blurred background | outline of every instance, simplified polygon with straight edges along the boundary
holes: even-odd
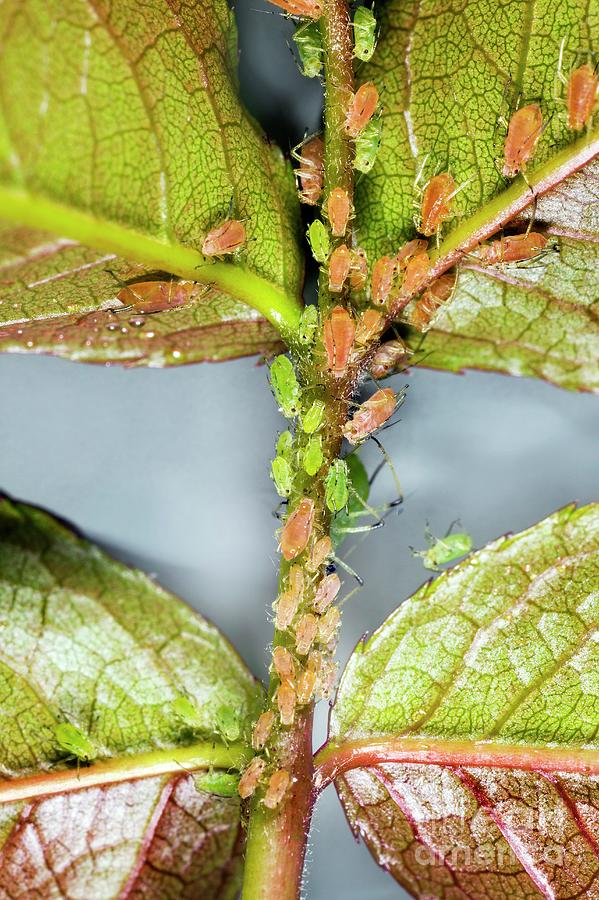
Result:
[[[152,574],[210,619],[231,639],[257,677],[264,677],[272,629],[269,616],[276,591],[277,556],[272,511],[277,501],[267,470],[281,421],[267,386],[267,370],[250,360],[161,371],[93,367],[41,357],[0,356],[0,488],[15,497],[37,504],[70,521],[115,556]],[[344,545],[350,562],[367,584],[345,607],[339,659],[343,665],[363,632],[372,630],[429,576],[409,547],[423,548],[426,523],[440,536],[457,517],[479,547],[505,532],[524,529],[568,502],[598,500],[599,397],[569,393],[537,381],[479,373],[458,376],[422,370],[394,378],[391,387],[409,386],[398,424],[384,433],[384,443],[397,465],[406,498],[400,513],[388,517],[384,528]],[[259,0],[243,0],[238,11],[241,51],[241,79],[246,105],[286,150],[318,127],[321,98],[319,85],[301,77],[287,46],[292,27]],[[307,870],[306,897],[325,900],[336,894],[348,899],[389,900],[405,895],[387,874],[378,869],[363,846],[355,846],[333,789],[326,790],[316,811]],[[373,501],[381,504],[395,496],[393,481],[385,469],[375,483]],[[319,705],[315,745],[325,740],[327,705]],[[377,449],[368,447],[362,455],[371,471],[378,463]]]

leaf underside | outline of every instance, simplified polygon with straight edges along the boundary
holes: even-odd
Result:
[[[224,0],[215,0],[208,5],[174,0],[151,0],[142,8],[129,2],[8,0],[0,17],[0,183],[96,216],[99,222],[116,223],[170,245],[199,248],[206,232],[230,216],[245,220],[248,243],[228,264],[247,269],[295,297],[301,289],[302,267],[298,246],[298,206],[290,167],[277,149],[269,147],[255,123],[243,112],[237,97],[236,31],[233,17]],[[272,349],[276,332],[240,302],[214,289],[204,306],[154,317],[151,328],[160,338],[106,336],[101,315],[98,329],[75,325],[70,317],[94,311],[113,300],[120,287],[92,270],[103,265],[102,254],[71,245],[41,254],[38,248],[53,241],[22,228],[4,229],[0,277],[0,350],[51,352],[77,359],[163,365],[206,359],[222,359]]]
[[[599,649],[597,641],[599,618],[599,504],[576,509],[571,505],[519,535],[499,539],[420,590],[397,609],[371,638],[357,647],[342,678],[331,720],[331,741],[336,744],[358,739],[422,738],[433,748],[436,741],[478,741],[493,745],[599,750]],[[416,897],[465,898],[599,897],[599,778],[590,775],[542,771],[542,752],[537,769],[388,763],[382,753],[366,767],[350,769],[335,783],[353,829],[364,838],[378,862]]]
[[[239,715],[240,733],[247,729],[259,702],[259,690],[250,674],[217,630],[141,573],[117,563],[43,511],[3,499],[0,507],[0,773],[17,787],[36,775],[42,796],[45,779],[66,768],[65,751],[57,744],[55,727],[68,721],[91,741],[99,759],[124,763],[132,754],[186,746],[200,740],[222,743],[217,726],[219,709],[224,705]],[[27,800],[0,802],[0,894],[12,897],[11,888],[17,883],[23,895],[101,897],[118,896],[127,887],[133,897],[233,897],[239,881],[241,833],[238,802],[198,792],[183,765],[175,774],[110,783]],[[185,696],[196,705],[198,720],[192,731],[176,712],[175,700]]]
[[[508,119],[518,103],[540,102],[546,126],[528,172],[548,162],[578,136],[566,128],[565,89],[557,76],[560,45],[565,38],[563,76],[585,61],[599,45],[599,9],[580,0],[510,0],[500,6],[488,0],[449,5],[438,0],[393,0],[380,8],[381,36],[376,54],[360,77],[374,80],[382,89],[384,131],[382,147],[373,172],[358,183],[356,203],[361,242],[373,259],[390,252],[416,235],[414,216],[418,214],[419,190],[433,174],[449,169],[461,189],[454,199],[455,217],[444,225],[441,238],[467,231],[469,217],[492,199],[500,206],[502,193],[509,183],[500,174],[505,128],[499,119]],[[570,389],[599,391],[598,263],[599,221],[598,167],[593,162],[540,202],[533,225],[553,236],[551,252],[531,262],[475,270],[476,260],[470,255],[461,260],[455,293],[435,317],[424,341],[416,331],[409,333],[410,344],[422,350],[424,365],[457,371],[470,367],[540,377]],[[414,183],[421,170],[419,186]]]

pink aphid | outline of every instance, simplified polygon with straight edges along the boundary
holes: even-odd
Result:
[[[310,572],[317,572],[332,554],[332,543],[329,536],[324,536],[315,543],[312,549],[309,557],[306,563],[306,569]]]
[[[246,768],[239,781],[238,792],[242,799],[247,799],[253,795],[266,767],[265,760],[259,757],[254,757]]]
[[[298,183],[300,201],[309,205],[316,205],[323,190],[324,172],[324,144],[321,136],[315,136],[302,145],[301,154],[293,151],[294,158],[300,163],[295,172]]]
[[[341,293],[348,278],[351,269],[352,259],[351,253],[346,244],[340,244],[332,253],[329,259],[329,267],[328,271],[329,277],[329,290],[333,293]]]
[[[504,163],[502,174],[507,177],[514,177],[520,172],[525,170],[527,165],[534,153],[543,129],[543,123],[541,110],[538,104],[530,104],[519,109],[513,114],[510,120],[504,146]]]
[[[316,636],[318,628],[318,619],[313,615],[309,613],[302,616],[298,622],[296,628],[296,649],[298,654],[303,656],[308,653]]]
[[[366,285],[368,280],[368,262],[366,253],[363,249],[359,248],[351,252],[351,263],[349,275],[349,283],[352,291],[362,291]]]
[[[568,128],[581,132],[589,120],[594,110],[599,82],[595,69],[587,63],[572,71],[568,81],[567,97],[568,117]]]
[[[323,333],[323,341],[326,351],[328,368],[335,378],[340,378],[346,375],[355,336],[355,323],[348,311],[343,306],[335,306],[324,324]]]
[[[243,246],[246,241],[246,233],[244,223],[238,220],[226,220],[207,234],[202,245],[202,254],[206,257],[214,257],[232,254]]]
[[[297,701],[299,705],[304,705],[310,702],[314,694],[317,677],[317,672],[311,668],[305,668],[299,676],[296,690],[297,694]]]
[[[323,7],[319,0],[268,0],[272,3],[285,11],[288,15],[309,18],[317,20],[322,16],[323,11]]]
[[[405,344],[400,339],[396,339],[382,343],[373,356],[370,366],[370,372],[373,378],[378,379],[386,377],[400,368],[404,367],[408,361],[410,352]]]
[[[296,677],[296,666],[292,655],[287,649],[281,646],[277,646],[273,651],[273,662],[277,675],[282,682],[289,682],[293,687]]]
[[[366,345],[379,336],[384,326],[384,320],[381,312],[373,309],[366,309],[361,314],[357,322],[355,338],[356,343],[362,346]]]
[[[263,801],[264,805],[269,809],[274,810],[280,805],[288,789],[291,782],[291,777],[288,771],[284,769],[278,769],[271,777]]]
[[[353,95],[347,111],[345,127],[347,134],[354,139],[366,126],[374,114],[378,105],[379,97],[378,91],[375,85],[371,82],[367,82],[359,87],[358,91]]]
[[[311,537],[315,510],[314,501],[310,498],[302,498],[296,508],[289,516],[284,526],[281,536],[281,550],[286,560],[292,560],[301,554],[306,547]]]
[[[341,582],[337,573],[332,573],[323,577],[317,588],[313,603],[313,608],[316,613],[323,614],[326,610],[335,599],[341,588]]]
[[[198,287],[196,283],[188,282],[182,283],[174,281],[150,281],[135,283],[122,288],[117,295],[117,299],[127,307],[134,307],[136,312],[143,314],[150,314],[183,306],[191,301],[193,293],[197,291]],[[113,311],[119,312],[118,308]]]
[[[351,444],[356,445],[362,441],[379,428],[392,416],[397,404],[396,396],[391,389],[387,388],[378,391],[360,406],[352,419],[344,424],[342,431],[344,435]]]
[[[252,737],[252,748],[258,751],[262,750],[266,744],[269,738],[274,722],[274,712],[270,709],[261,714],[254,726]]]
[[[380,305],[384,305],[389,298],[392,289],[397,267],[396,259],[387,256],[383,256],[374,263],[371,279],[371,299],[374,304]]]
[[[296,701],[296,694],[294,689],[286,680],[279,685],[276,696],[281,723],[287,726],[292,725],[294,721]]]
[[[396,262],[400,271],[404,271],[406,267],[411,259],[417,254],[427,250],[428,242],[422,239],[413,239],[402,246],[396,256]]]
[[[342,188],[338,187],[332,190],[329,195],[327,201],[327,209],[332,235],[335,237],[341,237],[345,234],[350,214],[351,206],[348,192]]]
[[[327,611],[324,616],[320,619],[318,627],[318,639],[322,644],[327,645],[335,636],[340,624],[340,614],[339,610],[336,606],[332,606]]]

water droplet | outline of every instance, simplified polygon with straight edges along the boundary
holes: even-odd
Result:
[[[124,326],[120,328],[122,334],[127,334],[128,332],[128,328],[125,326]]]
[[[145,320],[142,316],[137,316],[132,318],[129,321],[129,325],[133,327],[140,327],[144,325],[145,324]]]
[[[152,338],[155,336],[155,332],[151,331],[147,331],[149,332],[145,332],[144,335],[145,336],[148,338]]]
[[[105,327],[110,331],[114,331],[118,329],[119,327],[117,323],[115,322],[111,322]]]
[[[173,358],[177,359],[181,357],[181,352],[177,350],[174,350],[172,354],[173,356]]]

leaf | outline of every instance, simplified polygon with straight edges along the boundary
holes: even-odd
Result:
[[[222,898],[235,896],[240,868],[241,837],[238,800],[196,791],[192,773],[210,766],[239,768],[246,756],[245,744],[226,746],[219,734],[218,721],[223,709],[236,711],[244,739],[260,700],[260,691],[244,665],[216,629],[144,575],[114,561],[43,511],[5,499],[0,502],[0,893],[11,894],[16,883],[23,895],[99,897],[121,896]],[[93,745],[97,759],[90,767],[69,762],[56,737],[56,727],[68,722]],[[192,725],[180,713],[182,697],[196,708]]]
[[[586,49],[599,45],[599,21],[580,0],[564,3],[507,1],[499,7],[490,0],[466,0],[458,9],[433,0],[392,0],[380,9],[382,32],[376,54],[361,76],[383,87],[383,144],[373,173],[359,182],[355,196],[360,240],[373,260],[415,236],[414,216],[418,213],[419,189],[434,173],[449,169],[461,189],[454,199],[455,217],[444,225],[439,251],[433,245],[431,279],[457,263],[460,273],[454,294],[434,320],[425,341],[413,331],[411,345],[422,347],[425,365],[456,371],[474,367],[545,378],[566,388],[599,390],[597,304],[598,172],[591,159],[599,153],[599,135],[596,129],[581,138],[566,128],[565,89],[557,77],[561,42],[565,40],[562,71],[563,76],[586,60]],[[505,129],[499,118],[508,119],[520,97],[521,103],[540,101],[546,126],[526,177],[541,198],[533,224],[555,237],[553,252],[531,263],[481,269],[468,254],[518,216],[531,201],[533,193],[521,177],[511,184],[500,175]]]
[[[132,2],[8,0],[0,17],[0,213],[10,222],[27,226],[4,230],[2,275],[10,290],[2,293],[5,325],[14,321],[14,303],[21,310],[20,333],[0,348],[51,351],[78,359],[128,361],[154,365],[178,362],[168,348],[182,342],[187,360],[226,358],[273,347],[275,331],[259,320],[265,316],[284,330],[287,318],[298,315],[302,270],[298,235],[299,215],[291,168],[278,149],[270,147],[254,122],[242,110],[237,95],[235,21],[224,0],[203,4],[151,0],[142,11]],[[154,326],[164,346],[138,339],[112,337],[107,349],[105,328],[72,330],[73,321],[65,317],[54,332],[56,315],[98,311],[108,300],[112,306],[120,286],[92,268],[114,267],[116,255],[142,265],[147,278],[166,271],[211,287],[208,316],[201,307],[181,314],[167,311]],[[230,216],[244,220],[248,241],[237,255],[214,263],[199,254],[205,233]],[[62,326],[70,331],[66,341],[56,340]],[[50,241],[40,228],[68,241]],[[243,307],[246,302],[262,313],[260,318]],[[91,267],[82,277],[77,264]],[[75,246],[73,242],[86,244],[96,252]],[[24,256],[16,273],[12,262]]]
[[[576,509],[571,505],[517,536],[501,538],[424,587],[395,611],[371,638],[357,645],[343,676],[331,718],[330,744],[318,756],[321,781],[333,777],[353,830],[363,836],[378,862],[416,897],[596,897],[599,890],[599,743],[596,730],[599,719],[599,644],[599,504]]]

